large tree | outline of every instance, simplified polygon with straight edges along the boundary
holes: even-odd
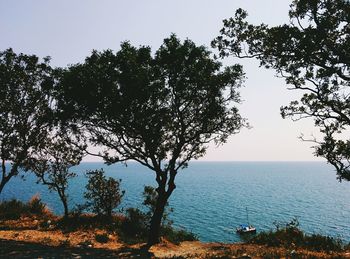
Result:
[[[55,81],[53,75],[53,71],[49,64],[49,58],[45,58],[41,63],[35,55],[15,54],[11,48],[0,53],[0,153],[1,165],[0,188],[0,195],[7,182],[13,177],[19,174],[20,170],[25,167],[31,154],[43,145],[47,135],[50,124],[52,99],[51,95],[49,94],[53,87]]]
[[[175,178],[179,170],[187,166],[189,161],[203,156],[209,142],[213,141],[217,144],[224,143],[231,134],[237,133],[245,123],[239,114],[235,105],[240,101],[237,89],[242,83],[242,68],[238,65],[221,69],[221,63],[211,57],[211,53],[204,46],[196,46],[191,40],[186,40],[182,43],[173,35],[169,38],[165,39],[163,45],[152,55],[150,47],[134,47],[127,42],[122,44],[120,50],[115,54],[110,50],[99,52],[95,51],[83,63],[72,66],[68,69],[61,81],[62,96],[60,106],[67,121],[83,125],[90,134],[92,143],[105,146],[107,150],[102,154],[106,161],[110,163],[131,160],[137,161],[154,172],[157,185],[158,196],[150,228],[148,245],[158,243],[161,221],[165,206],[170,196],[176,187]]]
[[[346,0],[294,0],[291,5],[289,15],[291,23],[272,27],[265,24],[257,25],[246,22],[247,14],[242,8],[237,10],[234,17],[223,21],[224,25],[219,36],[212,42],[213,46],[218,48],[222,57],[231,55],[242,58],[255,58],[259,60],[261,66],[274,69],[293,89],[304,91],[302,98],[292,102],[287,106],[281,108],[282,117],[290,117],[295,120],[311,116],[324,136],[322,140],[308,139],[316,143],[315,154],[326,158],[328,162],[335,166],[339,180],[345,179],[350,181],[350,142],[349,138],[350,112],[350,2]]]

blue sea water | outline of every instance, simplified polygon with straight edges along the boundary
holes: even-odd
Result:
[[[176,181],[177,186],[170,200],[170,206],[175,209],[171,216],[176,227],[183,227],[196,233],[202,241],[236,242],[241,240],[235,232],[235,227],[242,223],[246,223],[246,206],[249,213],[249,220],[259,231],[273,229],[273,222],[288,222],[296,217],[299,221],[302,229],[309,233],[318,233],[338,237],[346,241],[350,242],[350,182],[339,183],[336,179],[334,168],[322,162],[192,162],[187,169],[179,172]],[[83,202],[84,187],[87,181],[84,175],[86,170],[104,168],[108,176],[122,179],[122,187],[126,192],[121,207],[142,207],[142,193],[144,185],[155,185],[155,177],[153,172],[136,163],[129,163],[127,167],[120,165],[107,166],[101,163],[84,163],[74,169],[79,175],[70,182],[69,195],[70,206]],[[25,201],[38,192],[42,199],[55,213],[62,213],[61,204],[56,193],[50,193],[45,186],[37,185],[35,178],[31,175],[27,175],[24,182],[19,177],[10,181],[1,195],[0,199],[5,200],[15,198]]]

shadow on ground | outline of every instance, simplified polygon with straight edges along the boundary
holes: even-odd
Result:
[[[144,248],[136,249],[124,247],[115,251],[111,250],[92,248],[82,248],[60,247],[56,247],[33,243],[20,241],[6,240],[0,239],[0,258],[122,258],[152,258],[153,254],[149,252]]]

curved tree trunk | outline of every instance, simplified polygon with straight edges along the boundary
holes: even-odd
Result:
[[[148,246],[151,246],[160,242],[160,237],[161,223],[164,212],[165,207],[168,199],[167,195],[164,191],[163,194],[159,194],[157,201],[155,210],[152,217],[150,227],[148,239]]]
[[[69,214],[68,204],[67,200],[67,196],[65,194],[64,190],[60,189],[57,185],[56,188],[56,189],[58,193],[64,208],[64,217],[67,218]]]
[[[3,178],[0,183],[0,194],[1,194],[4,187],[7,182],[7,181]]]
[[[0,194],[2,193],[3,189],[7,183],[8,183],[11,178],[16,176],[17,175],[17,171],[18,165],[13,165],[13,166],[8,174],[6,174],[5,160],[3,158],[2,163],[2,174],[0,184]]]
[[[173,191],[176,187],[174,183],[175,175],[176,175],[176,171],[172,171],[170,175],[170,178],[168,184],[168,188],[166,191],[166,177],[163,178],[163,180],[158,182],[159,186],[157,190],[158,194],[157,202],[156,205],[151,221],[148,239],[148,243],[147,244],[149,247],[160,242],[160,233],[162,220],[165,208],[166,205],[169,198]]]
[[[62,201],[64,208],[64,217],[67,218],[69,214],[68,205],[66,200],[65,199],[63,200]]]

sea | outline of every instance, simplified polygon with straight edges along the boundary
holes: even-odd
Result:
[[[169,205],[174,211],[170,214],[175,227],[189,230],[196,234],[201,241],[210,242],[214,241],[227,243],[241,241],[240,236],[234,231],[238,225],[249,223],[255,226],[258,232],[274,229],[277,224],[282,225],[287,223],[294,219],[298,220],[301,229],[310,234],[316,233],[339,238],[346,242],[350,242],[350,183],[346,181],[340,182],[336,179],[336,174],[334,168],[324,162],[191,162],[187,168],[179,171],[176,180],[176,187],[170,199]],[[87,170],[104,169],[107,176],[114,177],[121,180],[121,188],[126,191],[122,203],[117,210],[122,211],[129,207],[143,208],[142,201],[142,192],[145,185],[155,186],[155,176],[152,171],[134,162],[125,165],[119,164],[108,166],[102,163],[85,162],[71,169],[77,173],[77,177],[69,181],[69,203],[71,208],[78,204],[84,203],[83,195],[85,186],[87,182],[86,174]],[[36,178],[31,174],[26,173],[23,178],[19,177],[11,179],[0,196],[0,200],[8,200],[14,198],[24,201],[28,200],[37,193],[53,212],[62,215],[63,209],[57,194],[49,191],[47,187],[37,183]]]

